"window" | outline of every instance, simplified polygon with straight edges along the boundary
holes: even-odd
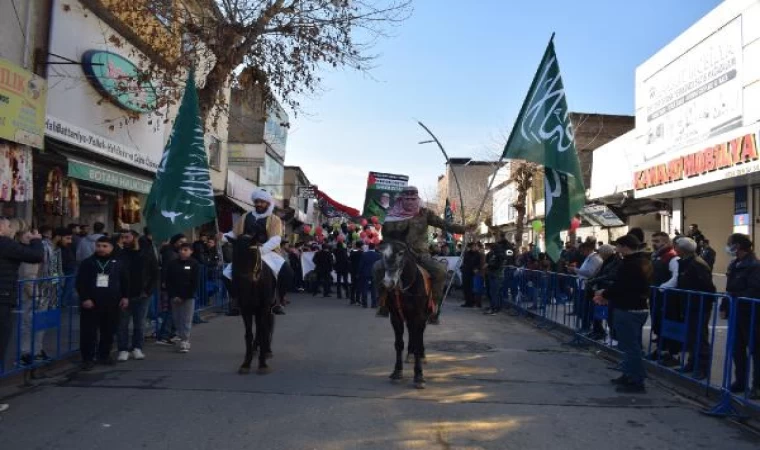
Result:
[[[171,27],[172,22],[174,19],[174,6],[173,4],[174,0],[147,0],[146,5],[147,9],[151,11],[162,24],[167,27]]]
[[[219,139],[214,136],[210,136],[210,141],[208,147],[209,165],[212,169],[220,170],[221,152],[221,143]]]

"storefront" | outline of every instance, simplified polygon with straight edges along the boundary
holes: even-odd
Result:
[[[638,68],[636,74],[637,143],[643,152],[643,159],[632,172],[633,188],[637,199],[663,199],[672,202],[672,214],[664,229],[672,234],[688,232],[690,224],[696,224],[717,251],[715,274],[724,274],[730,258],[721,251],[727,237],[736,232],[749,234],[755,241],[760,238],[760,228],[754,225],[760,220],[758,205],[760,189],[760,156],[758,147],[760,127],[760,73],[754,63],[760,50],[760,4],[753,1],[741,0],[732,2],[724,2]]]
[[[60,226],[72,222],[91,224],[102,221],[110,232],[126,227],[141,231],[144,222],[141,211],[160,160],[168,131],[165,108],[159,108],[157,84],[141,76],[137,61],[148,61],[138,50],[94,14],[84,10],[76,1],[70,6],[56,2],[53,6],[50,39],[50,53],[79,63],[55,65],[56,83],[49,89],[45,125],[46,152],[35,161],[34,176],[36,189],[34,214],[36,223]],[[122,45],[109,45],[104,36],[116,36]]]
[[[8,61],[0,59],[0,128],[0,215],[19,219],[18,227],[22,227],[30,222],[32,217],[32,201],[35,192],[33,178],[34,148],[41,149],[43,145],[45,110],[47,87],[46,81],[38,76]]]

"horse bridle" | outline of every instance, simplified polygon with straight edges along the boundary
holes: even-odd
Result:
[[[261,255],[260,246],[254,245],[248,248],[252,250],[256,249],[256,256],[252,273],[252,281],[258,282],[261,276],[262,272],[262,259]]]

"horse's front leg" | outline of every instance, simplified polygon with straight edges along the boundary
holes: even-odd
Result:
[[[412,335],[410,338],[414,343],[414,384],[417,389],[425,389],[425,379],[423,374],[422,363],[424,352],[424,345],[423,341],[424,329],[424,321],[420,320],[415,320],[410,328]]]
[[[246,351],[244,361],[238,370],[240,374],[249,374],[253,355],[253,333],[252,329],[253,323],[253,316],[250,311],[241,311],[241,316],[243,320],[245,329],[245,341]]]
[[[403,338],[404,330],[404,322],[394,310],[391,314],[391,323],[393,327],[395,336],[395,341],[394,345],[396,353],[396,361],[394,370],[390,376],[390,380],[401,380],[403,377],[403,363],[402,358],[404,347],[404,342]]]
[[[260,343],[260,349],[258,357],[259,361],[258,366],[257,373],[261,375],[271,373],[271,368],[267,365],[268,354],[271,354],[270,339],[270,321],[269,317],[271,313],[268,305],[262,308],[257,312],[256,317],[257,328],[256,333],[258,339]]]

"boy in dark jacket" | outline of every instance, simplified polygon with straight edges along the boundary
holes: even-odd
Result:
[[[127,231],[123,236],[123,248],[120,254],[119,258],[130,275],[130,281],[128,293],[129,297],[129,308],[121,314],[118,335],[118,361],[127,361],[131,355],[135,360],[141,360],[145,358],[143,351],[145,318],[153,295],[158,287],[158,263],[154,253],[151,248],[141,248],[138,233],[134,231]],[[132,323],[133,329],[132,340],[130,349],[129,332],[130,323]]]
[[[360,305],[360,295],[359,270],[363,253],[361,242],[358,241],[354,243],[354,248],[350,253],[349,258],[350,262],[351,284],[351,305]]]
[[[323,288],[323,297],[330,297],[330,287],[332,279],[332,273],[334,266],[334,257],[326,243],[314,256],[315,271],[318,279],[313,292],[314,297],[318,294],[320,284]]]
[[[96,347],[98,351],[98,361],[103,364],[113,364],[110,354],[114,335],[118,328],[120,312],[126,310],[129,304],[128,295],[129,287],[127,270],[122,263],[113,256],[113,245],[109,237],[101,236],[96,242],[94,254],[83,261],[80,266],[76,281],[76,288],[81,302],[80,323],[80,345],[83,364],[82,369],[87,371],[92,369],[94,365]]]
[[[190,351],[190,332],[192,327],[195,299],[199,281],[200,273],[198,262],[192,258],[193,250],[191,244],[185,243],[179,247],[179,258],[169,262],[166,268],[166,286],[168,297],[172,304],[172,313],[178,336],[180,338],[179,350],[182,354]]]

